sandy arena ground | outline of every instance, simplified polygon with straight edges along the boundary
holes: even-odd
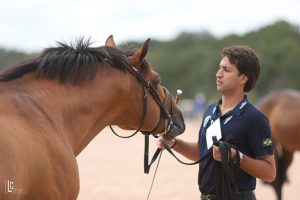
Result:
[[[140,133],[129,139],[123,139],[116,137],[107,127],[91,142],[77,158],[79,168],[81,187],[78,200],[146,200],[149,191],[156,164],[153,165],[148,175],[143,173],[143,162],[144,138]],[[200,196],[197,185],[197,179],[198,169],[197,165],[193,166],[187,166],[180,164],[165,151],[162,156],[150,198],[152,200],[198,200]],[[300,173],[295,171],[300,167],[300,151],[295,156],[293,163],[288,172],[290,182],[284,186],[283,193],[283,200],[299,200]],[[259,180],[258,182],[256,193],[258,200],[276,200],[273,190],[270,186],[263,185]],[[189,141],[196,141],[199,127],[196,121],[186,121],[187,126],[185,134],[179,137]],[[151,136],[150,143],[150,154],[152,155],[156,149],[156,140]],[[117,129],[120,133],[129,134],[129,133]]]

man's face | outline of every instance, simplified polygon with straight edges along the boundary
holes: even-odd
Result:
[[[219,69],[216,74],[216,82],[217,90],[222,93],[227,92],[233,92],[237,90],[238,89],[243,89],[247,78],[245,75],[239,73],[238,69],[237,69],[236,65],[233,64],[228,61],[230,60],[226,57],[224,57],[221,61],[219,67]]]

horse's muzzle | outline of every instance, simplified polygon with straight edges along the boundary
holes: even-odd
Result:
[[[173,123],[171,128],[170,126],[170,130],[162,137],[167,140],[174,138],[179,135],[183,133],[185,130],[185,124],[182,113],[179,109],[177,111],[172,113],[172,117]]]
[[[180,109],[177,104],[179,97],[182,92],[180,89],[180,95],[178,91],[177,92],[176,100],[172,99],[170,94],[167,88],[163,87],[165,94],[166,98],[167,97],[164,103],[164,108],[170,107],[170,110],[166,112],[168,116],[166,117],[165,132],[166,130],[165,134],[162,134],[163,138],[167,140],[170,139],[174,138],[179,135],[183,133],[185,130],[185,125],[182,111]]]

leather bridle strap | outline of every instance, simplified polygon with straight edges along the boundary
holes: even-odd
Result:
[[[161,114],[162,115],[164,116],[169,127],[170,123],[172,126],[173,124],[172,116],[167,112],[166,107],[167,101],[166,100],[165,105],[163,105],[162,101],[158,93],[156,88],[151,83],[146,81],[140,73],[132,66],[129,66],[125,65],[127,66],[127,70],[140,82],[143,89],[144,96],[143,101],[143,114],[139,128],[133,133],[128,136],[122,136],[116,133],[112,127],[111,125],[110,127],[111,131],[117,136],[121,138],[128,138],[132,137],[138,133],[141,129],[143,125],[146,114],[147,108],[147,93],[146,95],[145,89],[145,87],[157,104],[159,106]],[[170,95],[167,89],[165,88],[164,87],[164,91],[168,93],[167,96],[167,100],[169,99],[169,95]],[[153,129],[156,130],[157,126]]]
[[[125,138],[124,139],[133,137],[135,135],[140,131],[144,123],[145,118],[147,110],[147,95],[145,91],[145,89],[142,84],[143,94],[144,95],[143,100],[143,113],[139,127],[135,132],[127,136],[122,136],[115,132],[115,131],[110,124],[110,126],[109,126],[112,132],[117,136],[121,138]]]
[[[116,133],[112,127],[110,126],[111,131],[117,136],[121,138],[128,138],[132,137],[138,133],[142,128],[146,114],[147,110],[147,95],[145,91],[145,87],[147,90],[153,98],[159,107],[160,109],[160,118],[157,125],[156,126],[152,131],[148,132],[143,132],[145,135],[144,161],[144,172],[148,174],[151,166],[155,161],[162,151],[159,149],[157,149],[149,164],[149,135],[155,133],[158,128],[162,116],[166,119],[165,126],[165,130],[163,134],[165,134],[170,131],[173,125],[173,120],[171,115],[167,112],[166,107],[170,99],[170,95],[169,91],[165,88],[163,88],[166,96],[166,101],[165,99],[164,105],[157,90],[154,85],[149,82],[147,82],[144,78],[140,72],[139,74],[137,69],[132,66],[128,65],[127,67],[127,71],[128,70],[140,83],[143,89],[144,96],[143,101],[143,114],[139,128],[132,134],[128,136],[122,136]],[[171,112],[172,110],[172,104],[171,106]]]
[[[208,158],[212,155],[212,149],[211,149],[203,156],[198,160],[194,162],[188,163],[181,160],[177,157],[171,149],[166,143],[165,140],[160,141],[162,142],[162,144],[167,151],[179,162],[182,164],[187,165],[194,165],[200,163]]]
[[[149,137],[151,133],[154,137],[158,137],[154,134],[158,128],[160,120],[156,126],[152,131],[148,132],[143,132],[143,133],[145,136],[144,155],[144,173],[148,174],[152,165],[156,160],[162,151],[158,147],[154,154],[149,164]],[[170,122],[169,119],[166,119],[165,130],[163,134],[167,133],[173,127],[170,127],[174,125],[173,124],[172,118]],[[167,105],[169,100],[171,99],[169,91],[165,88],[163,88],[166,96],[166,101],[165,99],[164,107],[166,108]],[[172,113],[172,105],[171,106],[171,115]],[[172,104],[172,100],[171,103]],[[171,116],[170,114],[169,116]]]
[[[161,152],[161,151],[158,147],[154,154],[149,164],[149,134],[145,134],[145,138],[144,153],[144,173],[148,174],[150,170],[151,166],[155,161],[158,157]]]
[[[145,146],[144,163],[144,173],[148,174],[150,170],[151,166],[155,161],[158,158],[159,154],[163,151],[159,148],[157,148],[152,158],[150,164],[148,159],[149,155],[149,135],[145,135]],[[187,165],[194,165],[200,163],[205,160],[212,156],[212,149],[209,150],[207,154],[206,154],[200,159],[194,162],[188,163],[181,160],[177,157],[171,149],[166,143],[165,140],[161,140],[162,144],[164,147],[176,160],[182,164]]]
[[[166,119],[165,126],[165,130],[162,134],[162,135],[168,132],[168,130],[169,132],[172,125],[173,127],[172,112],[172,100],[171,102],[170,115],[168,112]],[[153,130],[149,131],[144,131],[142,132],[144,135],[151,134],[155,137],[159,137],[155,134],[159,126],[159,124],[161,120],[161,119],[160,118],[159,120],[157,124],[154,128]],[[168,90],[164,87],[163,88],[166,98],[163,106],[165,107],[163,108],[166,108],[169,101],[170,101],[171,97],[171,96]],[[161,118],[162,116],[162,112],[160,116],[160,117]]]
[[[160,121],[160,119],[158,123],[156,126],[152,131],[148,132],[143,132],[143,133],[145,136],[144,156],[144,173],[148,174],[152,165],[156,160],[162,151],[158,148],[157,149],[154,154],[149,164],[149,137],[151,133],[154,137],[158,137],[154,134],[158,128]],[[172,127],[170,126],[173,126],[173,121],[169,119],[166,119],[165,128],[165,130],[163,134],[166,134]],[[165,96],[166,94],[166,99],[164,105],[164,107],[166,107],[168,103],[169,100],[171,99],[169,91],[165,88],[164,87]],[[172,105],[171,106],[171,115],[172,113]],[[171,103],[172,104],[172,100]]]
[[[231,157],[231,148],[237,149],[233,146],[233,145],[226,141],[218,141],[218,145],[221,153],[222,162],[221,163],[221,172],[220,170],[218,174],[219,176],[218,184],[216,186],[217,199],[221,199],[228,200],[235,199],[235,191],[237,191],[237,186],[235,181],[234,174],[235,170],[237,170],[239,166],[239,156],[237,156],[238,158],[238,163],[234,160]]]

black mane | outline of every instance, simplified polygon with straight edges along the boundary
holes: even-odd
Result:
[[[5,72],[0,74],[0,82],[13,80],[21,77],[26,74],[34,72],[40,77],[51,79],[58,79],[62,83],[68,82],[75,83],[85,80],[92,80],[96,75],[99,65],[101,64],[113,66],[121,70],[126,71],[130,65],[125,57],[131,54],[128,52],[122,52],[116,49],[108,47],[90,47],[91,44],[90,39],[85,40],[82,38],[70,45],[58,41],[56,46],[44,49],[43,51],[37,58],[29,60],[11,67]]]

